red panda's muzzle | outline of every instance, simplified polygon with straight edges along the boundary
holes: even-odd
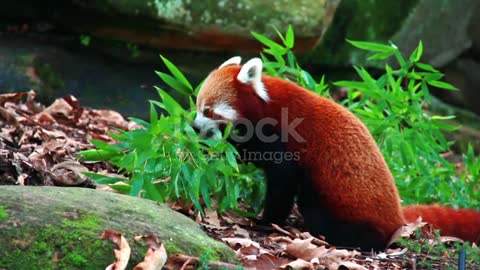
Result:
[[[198,113],[192,125],[192,128],[198,133],[199,133],[202,138],[221,138],[222,136],[222,131],[225,126],[225,124],[221,121],[211,119],[206,117],[202,114]]]

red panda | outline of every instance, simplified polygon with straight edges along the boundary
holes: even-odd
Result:
[[[438,206],[426,206],[408,207],[402,210],[399,194],[392,175],[376,143],[365,125],[347,109],[333,101],[309,91],[290,81],[262,74],[263,64],[259,58],[253,58],[242,66],[240,57],[233,57],[209,74],[199,92],[196,100],[197,114],[193,126],[204,136],[212,135],[212,130],[221,130],[225,124],[233,123],[239,132],[233,140],[242,158],[264,169],[267,182],[267,192],[264,205],[263,221],[281,223],[286,219],[293,205],[295,196],[307,230],[315,235],[324,235],[329,242],[338,246],[353,246],[365,249],[384,249],[394,231],[407,222],[412,222],[422,215],[424,220],[441,229],[446,235],[457,236],[467,240],[480,243],[480,213],[472,210],[456,210]],[[281,159],[273,159],[273,154],[279,154]]]

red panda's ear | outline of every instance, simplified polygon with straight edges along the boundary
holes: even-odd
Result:
[[[240,71],[237,76],[237,80],[245,84],[251,84],[254,90],[259,97],[268,102],[269,100],[269,96],[263,84],[262,79],[262,75],[263,63],[260,58],[253,58],[243,65]]]
[[[220,65],[218,69],[222,68],[222,67],[234,64],[239,65],[241,62],[241,58],[240,56],[236,56],[234,57],[233,57],[224,62],[222,65]]]

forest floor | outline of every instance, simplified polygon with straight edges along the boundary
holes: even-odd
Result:
[[[114,111],[83,108],[75,97],[69,96],[58,99],[48,107],[35,101],[35,92],[0,94],[0,185],[72,186],[98,189],[113,192],[108,186],[97,185],[82,173],[87,171],[114,175],[118,173],[117,168],[107,162],[86,162],[79,160],[76,152],[95,148],[88,140],[96,139],[111,143],[115,142],[107,133],[116,129],[129,130],[140,128],[137,124],[126,120],[123,116]],[[456,254],[445,252],[439,257],[423,251],[413,250],[396,244],[391,248],[381,252],[365,252],[350,248],[333,247],[320,237],[314,237],[307,232],[303,232],[301,215],[294,208],[288,222],[289,226],[264,226],[256,225],[256,220],[245,218],[230,212],[219,214],[214,211],[207,211],[204,217],[196,215],[192,205],[185,205],[175,202],[170,204],[171,208],[193,219],[212,237],[227,244],[236,251],[238,258],[246,269],[420,269],[429,265],[430,269],[458,269]],[[399,229],[396,237],[412,238],[415,230],[423,226],[427,228],[421,221]],[[416,240],[433,245],[439,240],[428,233]],[[186,264],[182,269],[191,269]]]

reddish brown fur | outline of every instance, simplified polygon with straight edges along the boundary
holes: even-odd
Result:
[[[413,222],[420,216],[422,216],[422,220],[432,224],[435,229],[440,229],[442,235],[458,237],[464,240],[480,244],[480,212],[468,209],[455,209],[438,205],[417,205],[415,206],[408,206],[403,208],[403,213],[407,222]]]
[[[303,118],[303,122],[296,129],[309,145],[298,143],[292,138],[288,140],[293,152],[302,151],[301,165],[308,170],[314,180],[314,185],[325,200],[322,205],[335,210],[335,214],[338,220],[374,224],[381,229],[385,242],[389,240],[390,234],[404,222],[400,209],[400,199],[391,174],[377,146],[366,127],[356,117],[343,107],[328,99],[321,97],[310,91],[301,88],[295,84],[275,78],[264,76],[264,82],[271,98],[267,115],[279,120],[281,107],[288,107],[288,119]]]
[[[281,108],[288,108],[288,120],[292,121],[297,118],[304,119],[295,130],[305,139],[307,143],[298,142],[289,136],[288,147],[290,151],[301,153],[299,164],[311,177],[316,192],[320,195],[322,207],[333,210],[336,220],[353,224],[357,223],[374,225],[378,229],[380,240],[386,243],[394,231],[408,221],[414,221],[419,214],[423,216],[424,221],[430,222],[442,230],[445,235],[457,236],[467,240],[478,242],[480,234],[480,213],[469,210],[456,211],[442,206],[421,206],[405,208],[405,219],[401,208],[399,195],[390,171],[380,151],[370,133],[363,123],[345,108],[331,100],[322,97],[295,84],[285,80],[264,75],[262,79],[270,98],[268,103],[260,99],[249,86],[235,80],[240,69],[239,65],[231,65],[212,72],[208,84],[208,92],[204,92],[200,98],[209,104],[216,100],[226,98],[243,117],[256,121],[264,117],[270,117],[281,121]]]

